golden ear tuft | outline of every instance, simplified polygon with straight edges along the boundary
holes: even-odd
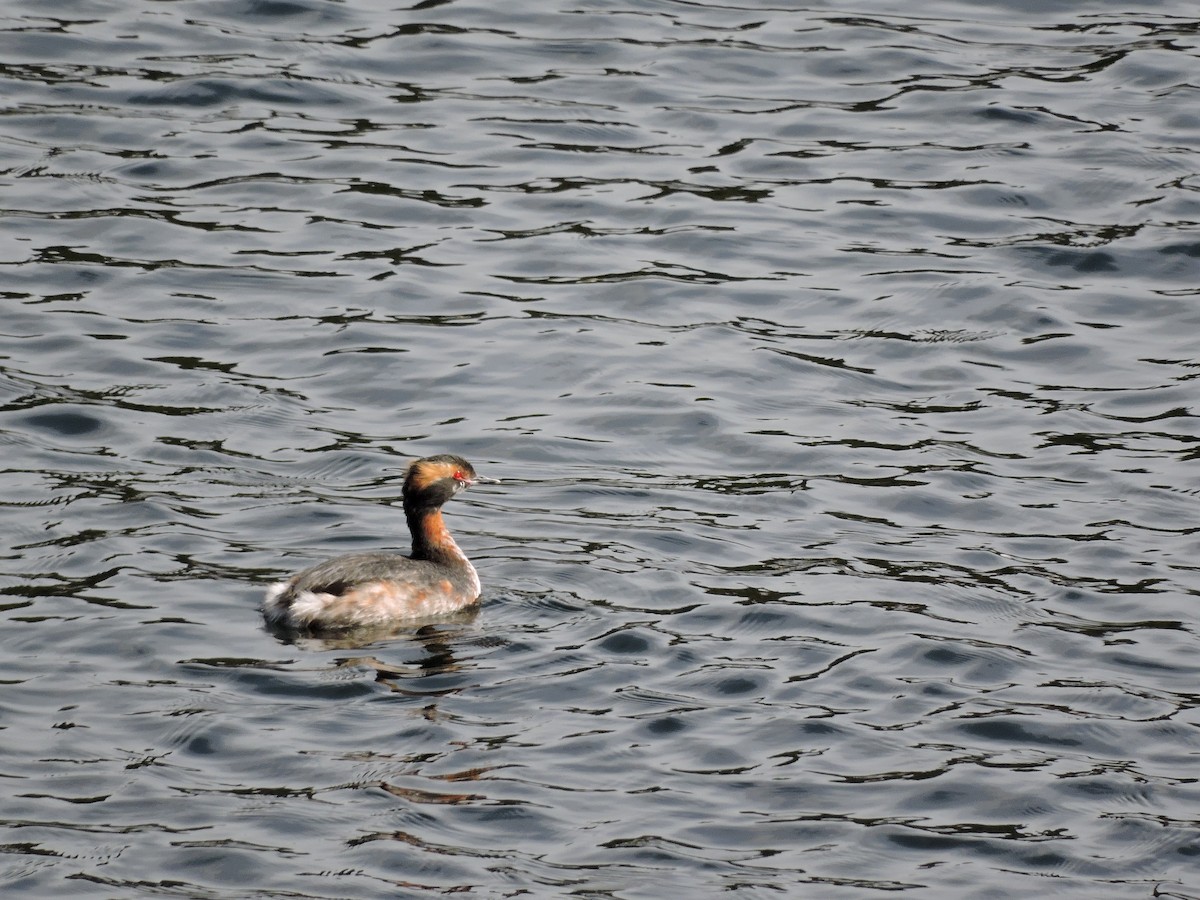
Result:
[[[457,457],[446,455],[440,455],[412,460],[406,468],[405,485],[419,491],[442,479],[455,479],[463,469],[470,469],[469,464]]]

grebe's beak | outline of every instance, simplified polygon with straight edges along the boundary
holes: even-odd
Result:
[[[470,484],[496,484],[500,483],[500,479],[476,474],[474,478],[470,482]]]

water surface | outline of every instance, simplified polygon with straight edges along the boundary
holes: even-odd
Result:
[[[481,897],[1200,897],[1198,562],[1200,134],[1197,13],[1189,3],[737,4],[639,0],[507,6],[315,0],[15,3],[0,13],[1,486],[6,525],[0,600],[0,881],[7,897],[365,898],[463,893]],[[335,552],[405,546],[398,475],[413,456],[456,451],[502,482],[454,500],[447,519],[485,581],[477,613],[385,634],[294,640],[265,631],[256,605],[269,581]]]

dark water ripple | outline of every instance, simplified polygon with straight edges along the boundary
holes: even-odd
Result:
[[[1021,2],[786,6],[645,0],[536,7],[271,0],[45,4],[16,0],[0,11],[0,297],[0,503],[8,524],[0,580],[0,881],[5,896],[199,897],[560,896],[597,897],[1200,897],[1197,765],[1198,425],[1200,186],[1196,11],[1182,2],[1064,8]],[[332,552],[400,545],[397,475],[413,455],[459,451],[504,482],[455,502],[451,519],[486,583],[480,611],[418,628],[285,643],[262,630],[255,604],[265,582]]]

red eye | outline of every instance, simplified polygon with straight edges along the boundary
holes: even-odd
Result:
[[[461,471],[457,470],[453,474],[453,478],[457,481],[462,481],[467,480],[465,476]]]

